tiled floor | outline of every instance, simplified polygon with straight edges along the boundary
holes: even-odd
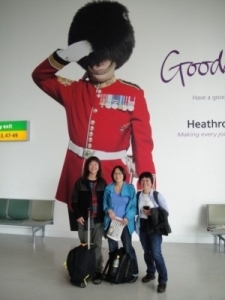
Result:
[[[139,264],[140,274],[137,282],[130,284],[112,285],[104,281],[99,285],[94,285],[90,282],[85,289],[72,286],[69,281],[67,270],[63,266],[69,250],[78,245],[79,243],[77,239],[47,237],[44,244],[41,237],[38,237],[35,251],[32,246],[31,237],[27,236],[4,234],[0,234],[0,300],[46,300],[99,299],[116,300],[114,299],[130,300],[134,299],[143,300],[153,300],[157,299],[166,300],[225,300],[225,254],[222,250],[220,253],[215,245],[207,244],[189,244],[167,243],[163,243],[163,253],[167,265],[169,276],[167,291],[161,295],[156,293],[157,280],[145,284],[141,282],[141,277],[145,276],[145,265],[143,259],[143,253],[139,243],[134,241],[134,246],[137,253]],[[106,261],[108,250],[106,241],[104,241],[103,255]]]

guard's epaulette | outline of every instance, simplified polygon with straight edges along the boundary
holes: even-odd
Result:
[[[65,86],[70,86],[74,81],[70,79],[59,76],[57,76],[57,78],[59,82],[60,83]]]
[[[131,82],[130,82],[120,79],[121,82],[127,85],[132,86],[140,90],[142,88],[136,84],[135,84]]]

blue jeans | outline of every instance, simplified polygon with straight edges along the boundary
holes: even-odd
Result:
[[[144,252],[144,259],[147,266],[147,274],[151,275],[155,275],[156,269],[158,273],[158,281],[161,285],[161,283],[166,284],[168,279],[166,266],[162,254],[161,249],[162,239],[162,235],[156,234],[157,233],[147,234],[140,230],[140,239]]]
[[[121,238],[122,244],[125,250],[126,254],[130,257],[133,268],[133,273],[134,275],[138,275],[139,271],[138,266],[136,254],[135,250],[132,245],[132,235],[130,234],[127,226],[125,226],[122,233]],[[108,237],[109,252],[112,253],[119,249],[119,245],[118,241],[113,240],[109,238]]]

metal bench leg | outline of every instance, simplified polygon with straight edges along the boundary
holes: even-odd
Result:
[[[43,226],[42,229],[42,235],[43,241],[45,244],[45,226]]]
[[[35,229],[36,228],[32,227],[32,240],[34,250],[36,247],[35,234]]]
[[[37,232],[43,228],[41,227],[32,227],[32,236],[33,246],[34,250],[36,246],[36,241],[35,236],[36,232]]]
[[[221,240],[224,244],[224,253],[225,251],[225,239],[222,235],[218,235],[219,241],[219,252],[221,248]]]

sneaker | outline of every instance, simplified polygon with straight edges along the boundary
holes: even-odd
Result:
[[[136,276],[132,275],[132,276],[128,281],[128,283],[133,283],[137,281],[138,277],[139,276]]]
[[[147,274],[145,274],[147,275],[143,277],[142,280],[143,283],[146,283],[150,281],[155,279],[155,275]]]
[[[100,284],[102,281],[102,274],[100,272],[96,272],[95,276],[92,278],[93,283],[96,284]]]
[[[166,284],[161,283],[161,284],[158,285],[157,290],[158,293],[162,293],[166,291]]]

